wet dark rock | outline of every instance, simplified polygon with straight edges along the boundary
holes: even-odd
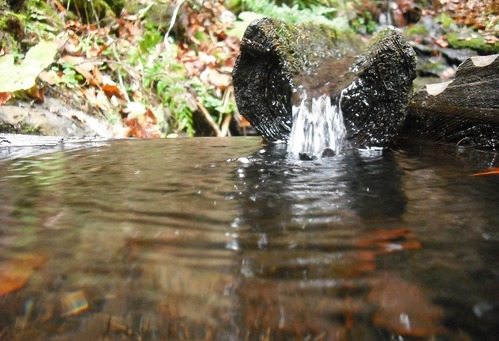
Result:
[[[479,54],[475,51],[470,49],[459,49],[445,48],[441,48],[440,51],[450,65],[458,65],[464,62],[469,58],[473,56],[477,56]]]
[[[322,156],[323,157],[331,157],[336,155],[335,151],[329,148],[327,148],[323,151]]]
[[[477,148],[484,148],[499,149],[499,55],[471,57],[458,67],[454,81],[428,85],[414,95],[410,102],[408,116],[402,135],[432,141],[438,141],[460,145],[465,145]]]
[[[310,161],[314,160],[314,156],[307,153],[299,153],[299,159],[303,161]]]
[[[476,51],[469,49],[461,49],[443,48],[436,45],[431,42],[431,44],[425,44],[411,43],[411,45],[415,51],[417,56],[417,73],[418,77],[442,77],[448,74],[448,76],[452,76],[456,67],[469,58],[478,55]]]
[[[345,89],[340,103],[347,131],[347,138],[361,146],[386,146],[397,136],[401,129],[405,120],[407,112],[407,102],[412,90],[412,82],[416,76],[416,58],[413,49],[403,41],[398,30],[388,28],[375,37],[367,51],[359,57],[358,62],[351,67],[349,71],[355,75],[351,84]]]
[[[347,131],[347,139],[356,146],[384,146],[391,142],[398,134],[406,117],[408,97],[412,89],[412,81],[415,77],[416,59],[413,49],[403,41],[398,30],[391,28],[385,29],[374,39],[366,50],[359,55],[360,42],[350,36],[339,36],[333,31],[328,31],[324,28],[313,26],[295,26],[273,19],[265,18],[254,22],[247,28],[241,43],[241,52],[234,68],[233,79],[237,104],[240,112],[262,136],[269,143],[288,142],[292,124],[292,108],[306,94],[307,98],[314,98],[326,94],[341,107]]]

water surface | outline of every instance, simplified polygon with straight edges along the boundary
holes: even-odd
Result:
[[[286,158],[285,151],[261,147],[259,138],[191,139],[110,142],[88,148],[9,158],[0,161],[0,340],[435,340],[497,340],[499,315],[498,247],[499,243],[499,175],[470,176],[499,165],[496,154],[434,145],[402,145],[391,152],[346,150],[339,155],[322,160],[298,161]]]

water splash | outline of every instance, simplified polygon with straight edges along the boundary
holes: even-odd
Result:
[[[332,103],[331,98],[324,94],[316,98],[309,100],[306,92],[302,88],[299,105],[292,106],[293,123],[287,150],[293,157],[301,159],[311,159],[338,154],[341,150],[346,133],[341,106],[342,92],[337,103]]]

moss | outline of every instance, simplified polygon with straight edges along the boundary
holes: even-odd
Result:
[[[5,31],[7,28],[7,17],[4,13],[0,13],[1,14],[0,21],[0,31]]]
[[[18,51],[17,41],[10,34],[6,32],[2,32],[2,30],[0,27],[0,48],[5,50],[9,52],[10,53],[17,53]]]
[[[442,13],[437,20],[437,22],[440,22],[443,28],[446,29],[450,28],[451,26],[455,24],[455,21],[448,15],[444,13]]]
[[[23,122],[19,125],[18,129],[19,128],[21,134],[34,134],[38,135],[42,134],[42,129],[41,131],[40,127],[35,127],[28,124],[24,122]]]
[[[416,35],[420,35],[427,36],[429,33],[427,28],[423,25],[413,25],[413,26],[408,28],[407,33],[408,36]]]
[[[260,26],[273,45],[273,48],[286,64],[286,68],[292,73],[306,73],[316,68],[324,59],[341,55],[345,52],[340,46],[338,33],[330,27],[306,24],[304,25],[296,25],[287,23],[279,20],[266,18],[266,23]],[[342,39],[347,37],[348,33],[344,33]]]
[[[15,53],[19,51],[19,47],[18,42],[21,41],[24,35],[24,29],[21,21],[18,15],[14,15],[9,12],[5,12],[0,18],[0,48],[4,49],[10,53]]]
[[[494,44],[488,44],[484,42],[484,38],[481,36],[477,36],[473,38],[465,39],[460,39],[460,35],[455,32],[451,32],[446,35],[447,42],[448,41],[452,48],[461,49],[466,49],[466,48],[474,50],[480,53],[488,54],[492,54],[499,53],[499,43],[497,42]]]
[[[27,0],[25,3],[26,14],[27,14],[30,20],[34,20],[40,22],[46,22],[47,24],[55,26],[61,29],[64,27],[64,21],[60,18],[58,14],[46,1],[34,0]]]

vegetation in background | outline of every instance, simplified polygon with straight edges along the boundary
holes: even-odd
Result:
[[[10,87],[5,81],[0,94],[0,105],[28,97],[41,102],[46,94],[63,97],[72,105],[106,118],[116,126],[115,136],[156,137],[177,136],[183,134],[190,136],[210,135],[223,136],[241,132],[248,124],[238,115],[231,83],[231,74],[239,49],[239,41],[247,25],[256,18],[268,16],[294,23],[311,23],[329,26],[338,31],[355,31],[362,34],[369,34],[375,31],[383,18],[390,18],[392,25],[409,26],[414,34],[427,28],[411,24],[422,15],[440,16],[442,26],[451,31],[456,27],[469,26],[472,31],[467,36],[455,33],[435,39],[436,44],[458,46],[465,42],[475,43],[473,33],[478,32],[485,52],[498,52],[497,35],[499,28],[497,8],[493,6],[493,1],[464,0],[428,1],[404,0],[390,1],[393,8],[387,8],[388,1],[374,0],[302,0],[298,1],[244,0],[221,1],[217,0],[152,0],[132,1],[88,0],[46,1],[37,0],[11,1],[0,0],[0,64],[20,70],[27,65],[24,55],[42,40],[57,44],[57,55],[29,89]]]
[[[293,2],[289,5],[285,3],[278,5],[275,2],[267,0],[242,0],[240,7],[247,11],[264,16],[278,19],[295,24],[308,24],[312,23],[318,25],[324,25],[340,31],[346,31],[350,30],[347,19],[345,15],[345,5],[343,1],[332,1],[323,4],[318,1],[298,2]]]
[[[44,7],[45,1],[28,0],[23,5],[22,15],[5,9],[5,15],[13,18],[30,35],[29,40],[35,42],[42,39],[55,41],[59,47],[58,56],[51,67],[40,74],[41,83],[49,93],[64,96],[82,107],[115,123],[117,136],[153,137],[201,134],[223,136],[229,135],[229,126],[236,113],[230,75],[238,52],[238,39],[225,34],[234,16],[219,2],[204,2],[202,6],[196,2],[180,1],[176,3],[153,1],[144,1],[138,8],[135,3],[129,4],[131,8],[123,7],[119,15],[113,12],[113,8],[101,1],[80,1],[61,3],[45,13],[37,12],[34,17],[32,8]],[[24,36],[10,44],[2,44],[2,54],[8,56],[9,64],[17,63],[21,67]],[[14,86],[1,91],[7,95],[0,96],[0,103],[22,96]],[[58,29],[60,22],[51,17],[55,11],[66,20],[62,29]],[[37,100],[42,101],[44,95],[40,93]]]

